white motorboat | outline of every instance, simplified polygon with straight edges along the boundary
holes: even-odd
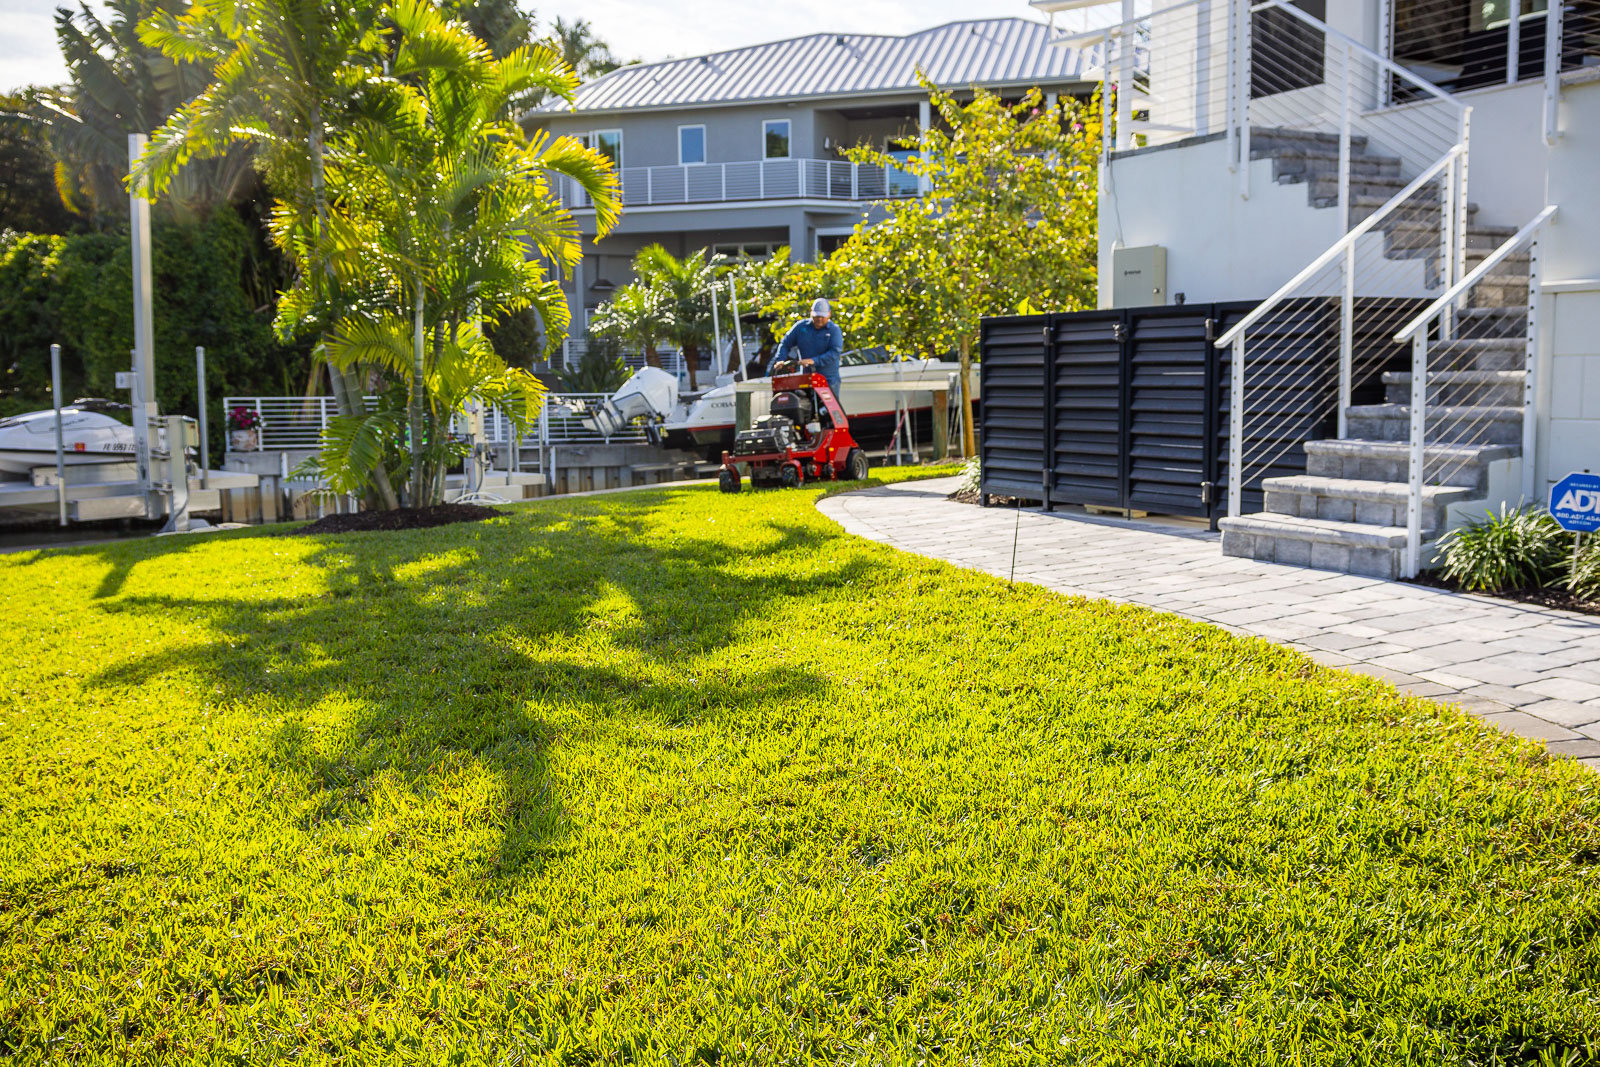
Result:
[[[109,411],[127,407],[108,401],[84,399],[62,408],[63,459],[66,465],[75,467],[98,464],[133,463],[137,457],[133,427],[112,416]],[[29,478],[35,469],[54,466],[56,462],[56,414],[54,408],[0,419],[0,479]]]
[[[953,376],[959,372],[959,362],[949,360],[897,358],[881,347],[846,352],[841,360],[839,400],[849,418],[852,435],[867,449],[882,448],[892,440],[897,423],[905,418],[919,443],[932,441],[932,417],[945,418],[945,411],[932,412],[934,393],[953,390]],[[661,426],[664,446],[699,452],[713,458],[732,445],[736,427],[736,383],[729,383],[679,402]],[[971,385],[976,400],[978,374],[973,371]]]

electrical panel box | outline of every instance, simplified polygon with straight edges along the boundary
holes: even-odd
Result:
[[[1146,246],[1117,248],[1112,250],[1112,271],[1113,275],[1112,306],[1118,308],[1163,305],[1167,304],[1166,281],[1166,249],[1162,246]]]

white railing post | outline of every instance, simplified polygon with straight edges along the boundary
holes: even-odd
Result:
[[[653,168],[645,167],[646,181],[646,195],[645,202],[648,204],[654,204],[653,189]]]
[[[794,160],[797,170],[797,188],[798,196],[804,198],[807,194],[807,172],[804,164],[805,160]]]
[[[1228,0],[1227,29],[1228,50],[1225,75],[1227,159],[1230,172],[1237,173],[1240,163],[1238,150],[1239,146],[1238,96],[1236,87],[1238,82],[1239,39],[1238,20],[1240,6],[1238,0]]]
[[[1253,59],[1252,14],[1249,0],[1241,0],[1240,39],[1240,69],[1236,90],[1239,96],[1240,120],[1240,150],[1239,193],[1242,200],[1250,197],[1250,171],[1251,135],[1250,105]]]
[[[1509,21],[1507,31],[1507,66],[1505,84],[1510,85],[1515,84],[1520,78],[1520,48],[1522,4],[1520,0],[1511,0]],[[1561,0],[1552,0],[1553,3]]]
[[[1242,514],[1244,411],[1245,377],[1245,358],[1246,340],[1245,335],[1242,331],[1234,340],[1230,368],[1229,476],[1228,489],[1228,517],[1237,517]]]
[[[1548,0],[1545,39],[1544,101],[1545,137],[1547,144],[1554,145],[1561,134],[1559,126],[1559,90],[1563,28],[1563,0]]]
[[[1538,332],[1539,325],[1540,281],[1539,237],[1536,232],[1529,246],[1529,268],[1527,306],[1527,327],[1525,333],[1525,367],[1522,439],[1522,504],[1536,503],[1537,424],[1536,403],[1537,396]]]
[[[1354,242],[1347,246],[1342,269],[1343,291],[1341,301],[1339,387],[1337,418],[1337,435],[1340,440],[1348,437],[1347,410],[1351,403],[1353,368],[1354,296],[1356,264]]]
[[[1465,150],[1458,157],[1455,187],[1455,237],[1454,242],[1456,257],[1453,276],[1458,280],[1465,275],[1467,244],[1470,152]],[[1469,146],[1471,107],[1466,105],[1461,111],[1458,128],[1458,143],[1465,149]]]
[[[727,201],[727,164],[719,164],[720,178],[720,201]]]
[[[1408,484],[1405,549],[1402,564],[1402,577],[1415,578],[1420,566],[1423,472],[1424,474],[1426,423],[1427,339],[1425,328],[1413,337],[1412,348],[1408,472]]]
[[[1119,58],[1117,104],[1117,148],[1126,149],[1133,146],[1132,119],[1133,86],[1134,78],[1136,29],[1133,0],[1123,0],[1121,25],[1122,47]]]
[[[860,200],[859,185],[859,168],[860,164],[851,162],[851,180],[852,200]],[[887,170],[885,170],[885,185],[884,194],[886,197],[888,193],[887,186]]]
[[[1440,196],[1440,264],[1441,288],[1448,290],[1457,282],[1456,227],[1457,174],[1461,164],[1460,156],[1452,158],[1443,175]],[[1440,322],[1441,339],[1453,338],[1454,321],[1452,313],[1447,309]]]
[[[758,199],[765,199],[765,160],[757,161],[758,185]]]
[[[1348,232],[1352,217],[1351,174],[1351,84],[1350,69],[1353,58],[1353,51],[1347,43],[1344,47],[1341,80],[1341,101],[1340,112],[1338,193],[1341,216],[1340,232]]]

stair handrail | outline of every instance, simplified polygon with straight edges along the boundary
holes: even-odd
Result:
[[[1470,289],[1521,246],[1532,240],[1557,212],[1557,205],[1548,205],[1397,333],[1395,342],[1410,341],[1411,350],[1407,483],[1406,539],[1400,575],[1414,579],[1421,567],[1421,536],[1423,493],[1428,427],[1429,339],[1426,327],[1436,319],[1441,320],[1441,333],[1449,340],[1453,307]],[[1534,313],[1538,283],[1536,254],[1530,264],[1528,299],[1529,328],[1524,383],[1523,444],[1523,491],[1525,499],[1532,496],[1534,448],[1536,429],[1533,406],[1535,354],[1537,350]]]
[[[1362,236],[1371,231],[1458,158],[1467,154],[1467,145],[1458,142],[1438,160],[1372,214],[1346,232],[1342,237],[1216,340],[1215,347],[1226,348],[1285,299],[1305,281],[1346,251]]]
[[[1558,205],[1548,205],[1531,220],[1492,252],[1483,261],[1429,305],[1395,334],[1393,340],[1398,344],[1415,339],[1416,335],[1493,269],[1511,255],[1558,212]]]

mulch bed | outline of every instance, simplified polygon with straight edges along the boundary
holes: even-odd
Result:
[[[1600,616],[1600,601],[1581,600],[1564,588],[1557,587],[1503,590],[1489,592],[1478,590],[1464,590],[1458,582],[1432,573],[1424,572],[1410,580],[1413,584],[1455,592],[1469,592],[1473,594],[1590,615]]]
[[[976,505],[980,504],[980,492],[974,489],[970,490],[962,489],[947,495],[947,499],[959,503]],[[1006,496],[990,495],[990,507],[1013,507],[1022,506],[1025,502],[1020,498]]]
[[[423,508],[403,508],[392,510],[365,511],[348,514],[330,514],[290,533],[297,535],[338,534],[354,532],[389,531],[430,528],[462,522],[476,522],[496,517],[503,513],[494,508],[472,504],[441,504]]]

